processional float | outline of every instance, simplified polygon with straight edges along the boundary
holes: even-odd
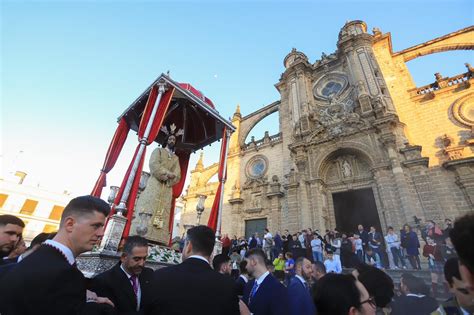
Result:
[[[216,235],[220,236],[221,219],[228,147],[229,140],[231,133],[235,131],[235,127],[227,120],[220,116],[213,103],[199,91],[189,84],[175,82],[167,75],[161,74],[125,111],[118,119],[118,126],[108,149],[102,169],[91,194],[100,198],[102,190],[106,185],[106,176],[113,168],[121,152],[130,130],[137,132],[138,136],[138,144],[131,162],[115,197],[112,203],[112,210],[107,222],[104,236],[99,250],[107,252],[117,252],[121,240],[129,235],[142,172],[145,154],[148,146],[154,142],[163,143],[167,135],[163,132],[165,126],[171,126],[182,129],[182,135],[175,148],[175,153],[179,158],[179,162],[181,173],[180,181],[172,188],[172,198],[169,220],[163,228],[167,228],[169,232],[169,239],[166,245],[170,245],[173,226],[175,199],[181,195],[184,187],[190,154],[211,144],[222,139],[218,174],[219,184],[209,218],[208,225],[216,231]]]

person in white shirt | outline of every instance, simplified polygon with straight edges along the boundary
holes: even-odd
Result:
[[[270,233],[268,228],[265,228],[265,231],[263,243],[263,249],[267,257],[267,259],[272,260],[273,257],[271,256],[273,255],[272,251],[274,244],[274,242],[272,234]]]
[[[319,239],[317,235],[313,235],[313,239],[311,241],[312,252],[314,261],[318,261],[322,262],[323,260],[323,254],[322,243],[321,239]]]
[[[305,239],[306,237],[306,230],[303,230],[301,234],[298,235],[298,241],[300,242],[301,246],[301,248],[306,249]]]
[[[363,243],[362,239],[361,239],[359,234],[355,233],[354,235],[353,242],[355,250],[356,255],[358,258],[360,262],[364,262]]]
[[[398,269],[399,265],[398,261],[400,260],[401,263],[404,269],[406,269],[406,265],[404,260],[401,254],[400,247],[401,242],[398,236],[394,231],[394,230],[391,226],[389,227],[388,228],[388,232],[386,236],[385,235],[385,239],[387,246],[391,253],[393,257],[393,261],[395,265],[395,268]]]
[[[333,252],[329,251],[327,253],[327,258],[324,262],[324,266],[326,267],[326,272],[329,273],[338,273],[338,274],[342,272],[342,268],[341,263],[339,259],[335,259]]]

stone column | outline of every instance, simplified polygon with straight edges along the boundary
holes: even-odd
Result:
[[[463,193],[469,208],[471,211],[474,210],[474,157],[467,158],[450,161],[443,163],[443,167],[444,167],[448,170],[455,172],[456,180],[456,184],[459,186]]]
[[[240,236],[245,234],[244,227],[243,228],[244,223],[242,219],[241,212],[242,214],[242,207],[244,200],[244,199],[240,198],[236,198],[230,199],[228,201],[232,208],[231,210],[232,216],[232,234]]]
[[[284,185],[284,187],[287,191],[288,214],[288,218],[286,224],[286,228],[291,231],[296,231],[300,229],[299,222],[301,222],[300,217],[300,209],[298,192],[299,184],[297,180],[297,174],[295,170],[291,168],[290,173],[284,176],[288,178],[288,184]]]
[[[278,230],[281,232],[282,228],[281,224],[282,220],[281,207],[281,199],[284,195],[281,189],[281,185],[279,182],[278,176],[274,175],[272,178],[272,182],[270,185],[270,191],[266,195],[269,201],[268,206],[270,216],[271,220],[271,224],[269,228],[273,233]]]
[[[400,162],[396,148],[396,136],[391,133],[386,132],[381,135],[381,140],[383,144],[386,149],[389,158],[393,176],[394,182],[396,186],[396,190],[398,202],[400,206],[400,210],[404,217],[399,218],[406,221],[404,222],[410,222],[413,215],[420,215],[420,210],[416,202],[414,201],[409,185],[406,180],[405,175]]]
[[[412,146],[408,145],[404,148],[400,149],[400,152],[404,154],[405,159],[402,163],[408,170],[414,185],[418,199],[421,204],[424,213],[424,217],[436,220],[441,220],[446,216],[440,208],[440,204],[432,186],[431,180],[428,174],[428,170],[429,158],[423,158],[421,155],[422,146]]]

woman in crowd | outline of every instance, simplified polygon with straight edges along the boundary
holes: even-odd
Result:
[[[437,293],[438,282],[443,283],[443,275],[444,259],[442,253],[442,246],[437,244],[434,239],[429,236],[426,237],[427,244],[424,245],[423,250],[423,256],[428,258],[429,269],[431,274],[432,288],[433,296],[436,297]]]
[[[284,257],[283,253],[280,253],[277,258],[275,258],[273,262],[274,270],[274,274],[277,279],[281,282],[283,282],[285,277],[285,265],[286,261]]]
[[[420,259],[419,256],[419,252],[420,244],[417,235],[408,224],[405,224],[401,233],[401,246],[405,249],[407,257],[413,269],[421,269]]]

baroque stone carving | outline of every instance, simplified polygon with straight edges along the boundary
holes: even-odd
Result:
[[[474,93],[470,93],[462,97],[454,102],[453,106],[451,108],[451,112],[455,120],[464,125],[468,127],[474,126]]]

